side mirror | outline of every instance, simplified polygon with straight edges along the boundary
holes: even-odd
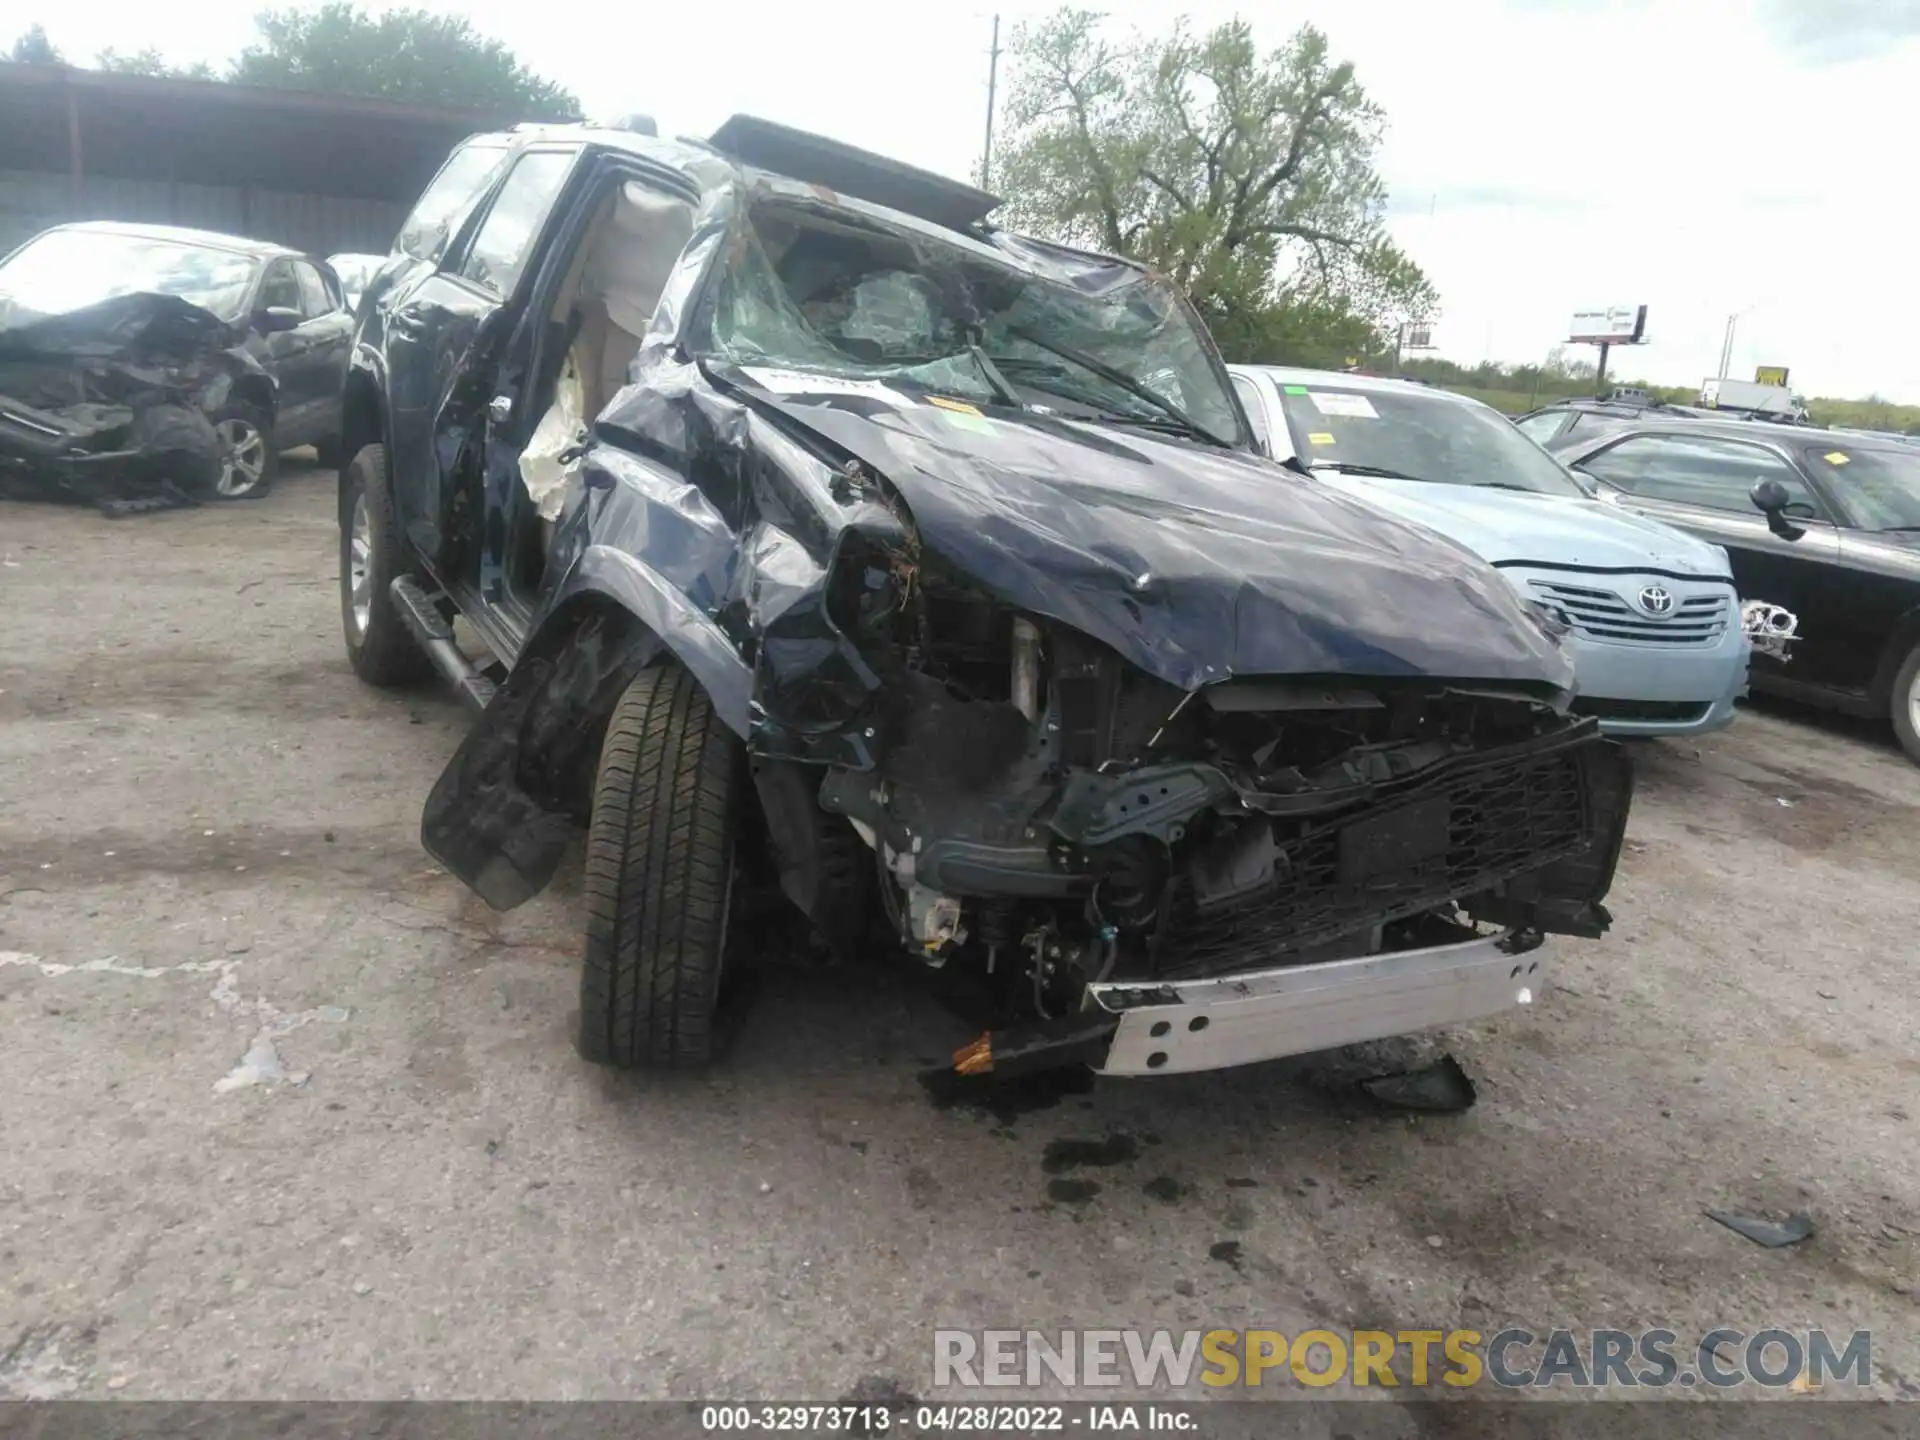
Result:
[[[1782,483],[1774,479],[1765,479],[1755,483],[1750,492],[1750,498],[1755,507],[1765,514],[1770,531],[1781,538],[1791,541],[1799,539],[1806,533],[1803,528],[1792,524],[1787,515],[1790,499],[1789,493]]]
[[[296,328],[304,322],[304,317],[300,311],[291,307],[272,306],[262,308],[255,316],[255,328],[263,335],[285,332]]]

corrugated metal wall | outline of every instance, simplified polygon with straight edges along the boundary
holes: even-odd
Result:
[[[0,170],[0,254],[48,226],[74,220],[109,220],[190,226],[276,242],[323,256],[338,252],[386,253],[407,212],[408,205],[383,201],[280,192],[256,187],[224,187],[175,182],[88,176],[83,179],[79,203],[74,203],[69,175],[61,173]]]

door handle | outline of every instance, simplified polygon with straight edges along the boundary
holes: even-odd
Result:
[[[491,421],[497,424],[504,424],[511,418],[513,410],[513,397],[506,395],[495,395],[488,404],[488,413]]]

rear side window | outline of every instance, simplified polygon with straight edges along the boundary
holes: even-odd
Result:
[[[472,142],[456,150],[426,188],[396,237],[395,248],[421,260],[438,260],[455,229],[487,187],[487,183],[507,152],[504,143]]]
[[[276,261],[268,269],[262,284],[258,304],[261,309],[282,308],[304,313],[301,293],[291,265],[284,261]]]
[[[1565,419],[1564,412],[1546,412],[1521,419],[1515,422],[1517,428],[1534,440],[1543,443],[1554,436],[1560,429]]]
[[[301,293],[303,313],[309,318],[320,318],[340,308],[336,299],[331,296],[319,271],[309,263],[299,261],[295,266]]]
[[[460,265],[461,275],[503,297],[511,295],[549,213],[574,164],[577,152],[569,151],[533,151],[523,154],[505,179]]]

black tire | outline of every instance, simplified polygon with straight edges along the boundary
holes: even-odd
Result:
[[[394,577],[412,572],[394,515],[384,445],[363,446],[341,477],[339,516],[339,584],[343,630],[349,660],[357,676],[371,685],[389,687],[416,683],[431,673],[432,665],[405,625],[388,591]],[[356,560],[364,565],[365,593],[357,607],[355,603]],[[356,512],[364,502],[365,531],[356,534]],[[365,552],[356,556],[356,540]]]
[[[264,409],[246,400],[234,399],[209,416],[221,440],[222,468],[210,496],[219,501],[262,498],[270,491],[278,475],[279,455],[275,447],[272,416]],[[236,463],[244,456],[246,463]]]
[[[1889,700],[1890,716],[1897,739],[1911,761],[1920,765],[1920,711],[1920,644],[1916,644],[1908,653],[1895,675]]]
[[[318,440],[314,445],[317,463],[324,469],[338,472],[341,467],[341,454],[340,441],[336,438]]]
[[[639,672],[616,706],[603,742],[586,849],[584,885],[587,915],[577,1050],[586,1061],[621,1068],[684,1069],[708,1064],[718,1048],[721,991],[734,897],[736,831],[747,784],[740,742],[717,718],[705,693],[685,670],[669,665]]]

